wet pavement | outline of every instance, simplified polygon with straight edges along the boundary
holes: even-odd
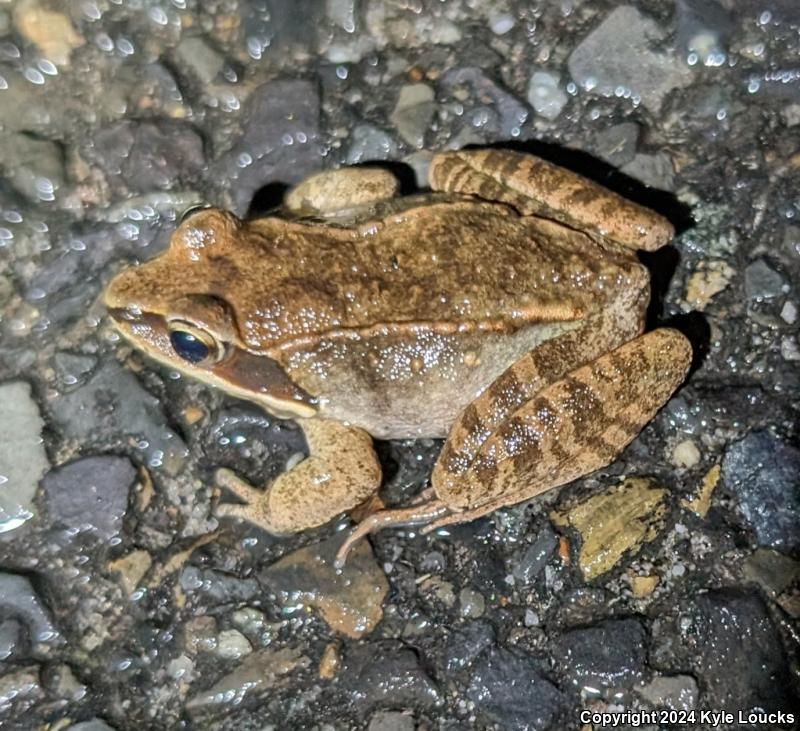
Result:
[[[766,713],[798,712],[798,616],[800,612],[800,449],[798,445],[800,226],[800,16],[795,0],[588,2],[305,0],[161,0],[0,1],[0,587],[0,724],[7,729],[371,729],[580,729],[579,710],[652,709],[754,711],[752,728],[776,728]],[[390,161],[406,192],[423,183],[430,151],[489,144],[532,152],[574,169],[670,217],[679,232],[672,248],[644,258],[655,280],[651,322],[671,321],[690,335],[698,356],[687,383],[614,464],[569,486],[476,522],[423,538],[410,529],[380,532],[360,549],[348,574],[334,575],[323,560],[337,545],[346,520],[289,539],[212,516],[214,467],[227,466],[263,484],[306,448],[299,429],[149,362],[117,339],[97,298],[104,284],[126,263],[151,257],[164,248],[181,210],[204,200],[245,215],[270,210],[288,186],[319,169],[371,161]],[[386,504],[403,503],[425,485],[440,442],[379,443]]]

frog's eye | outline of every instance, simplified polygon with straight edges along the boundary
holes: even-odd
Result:
[[[182,321],[176,321],[169,324],[169,335],[172,348],[180,358],[194,365],[204,364],[217,361],[221,358],[222,348],[215,338],[209,333]]]
[[[194,215],[203,211],[207,210],[212,207],[207,204],[196,204],[189,207],[183,211],[180,215],[179,219],[179,223],[182,224]]]

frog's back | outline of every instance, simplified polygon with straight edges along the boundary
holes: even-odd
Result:
[[[310,339],[363,336],[386,329],[425,328],[441,331],[508,333],[532,323],[554,323],[578,320],[637,262],[628,252],[607,251],[580,233],[548,221],[521,217],[503,205],[462,200],[424,205],[350,226],[330,226],[266,218],[249,223],[249,230],[256,242],[246,278],[261,283],[259,295],[237,307],[235,292],[226,296],[237,312],[250,314],[238,323],[247,346],[260,351],[303,349]]]

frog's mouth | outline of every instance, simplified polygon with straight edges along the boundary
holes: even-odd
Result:
[[[194,363],[179,354],[176,350],[174,336],[169,324],[161,315],[145,312],[139,312],[128,308],[108,307],[108,311],[113,323],[122,336],[152,359],[239,398],[256,403],[277,418],[306,418],[316,415],[317,400],[291,381],[277,362],[268,356],[249,352],[231,344],[222,344],[218,357]]]

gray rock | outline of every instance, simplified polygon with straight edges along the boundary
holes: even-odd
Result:
[[[493,626],[487,620],[478,620],[470,623],[466,628],[454,631],[448,640],[443,657],[445,668],[450,672],[458,671],[468,666],[485,650],[494,644],[496,636]]]
[[[73,531],[92,530],[100,540],[106,540],[118,534],[121,529],[124,516],[127,510],[129,490],[136,476],[136,470],[127,458],[112,456],[98,456],[83,458],[52,470],[42,479],[42,502],[50,522]]]
[[[651,187],[661,190],[674,191],[674,170],[671,159],[664,153],[647,154],[637,153],[631,161],[621,167],[621,171],[627,175]]]
[[[594,141],[591,149],[594,154],[614,167],[620,167],[634,159],[640,131],[639,125],[633,122],[624,122],[603,130],[595,135]]]
[[[728,448],[722,461],[722,471],[726,484],[737,496],[742,514],[755,532],[759,545],[773,548],[785,552],[800,551],[800,450],[765,431],[754,431]]]
[[[16,619],[8,619],[0,622],[0,663],[15,655],[19,654],[22,643],[23,626]]]
[[[392,160],[396,158],[398,153],[398,146],[392,137],[384,131],[372,125],[362,123],[354,128],[346,157],[347,165],[353,165],[375,160]]]
[[[115,729],[100,719],[94,718],[89,720],[73,724],[66,728],[65,731],[115,731]]]
[[[538,671],[534,657],[521,652],[495,647],[476,665],[466,695],[475,705],[477,711],[509,731],[546,731],[565,728],[566,720],[566,706],[564,697],[558,689]]]
[[[164,118],[153,121],[139,121],[125,120],[112,124],[99,132],[84,153],[89,160],[103,171],[111,187],[120,192],[132,191],[142,193],[158,190],[169,190],[182,184],[189,185],[195,184],[206,166],[203,139],[189,122]]]
[[[540,573],[552,555],[558,543],[558,539],[548,522],[539,531],[534,541],[523,549],[513,560],[511,572],[515,579],[526,585],[530,584]]]
[[[616,8],[577,46],[568,59],[569,70],[575,82],[584,88],[606,96],[616,95],[619,90],[640,98],[643,104],[654,112],[658,112],[665,97],[673,89],[685,86],[691,82],[692,74],[677,56],[652,49],[665,40],[667,32],[654,21],[641,13],[634,6],[624,5]]]
[[[475,99],[488,99],[491,103],[491,107],[497,115],[497,130],[490,129],[486,131],[505,139],[519,136],[521,127],[528,119],[530,115],[529,109],[513,95],[490,78],[486,76],[480,68],[474,67],[464,67],[446,72],[442,77],[440,83],[441,87],[451,91],[460,86],[468,88]]]
[[[715,57],[723,58],[727,39],[734,25],[729,11],[715,0],[677,0],[677,46],[687,56],[694,53],[700,63],[715,61]]]
[[[391,114],[390,119],[397,129],[400,136],[410,145],[417,148],[423,148],[425,139],[425,134],[436,111],[434,92],[428,85],[421,83],[404,85],[400,90],[394,109]]]
[[[775,271],[762,257],[747,265],[745,272],[745,289],[748,299],[758,301],[775,298],[783,293],[784,280],[781,274]]]
[[[182,39],[176,50],[176,58],[180,68],[185,69],[205,85],[210,84],[217,78],[224,65],[224,57],[200,37],[187,37]]]
[[[47,646],[60,641],[60,635],[27,576],[7,573],[0,573],[0,610],[4,616],[14,617],[24,624],[30,637],[33,654],[42,656],[46,654]]]
[[[180,584],[186,594],[191,595],[198,595],[202,598],[215,604],[246,602],[252,599],[261,591],[258,582],[254,579],[243,579],[221,572],[210,569],[203,569],[190,565],[184,568],[180,578]]]
[[[367,728],[367,731],[414,731],[416,725],[413,716],[406,713],[391,711],[382,711],[373,715]]]
[[[462,617],[471,618],[477,618],[483,615],[485,610],[485,600],[482,594],[469,587],[465,587],[459,593],[459,612]]]
[[[223,176],[231,209],[243,216],[259,188],[272,183],[295,184],[323,166],[319,124],[319,99],[317,87],[310,82],[302,80],[278,80],[263,84],[252,93],[247,104],[242,134],[233,146],[213,167],[212,177]]]
[[[31,394],[30,386],[24,382],[8,382],[0,385],[0,535],[11,536],[9,532],[21,526],[34,515],[33,502],[39,480],[50,466],[41,438],[43,424],[38,407]]]
[[[547,72],[537,71],[532,74],[527,89],[527,97],[530,104],[539,115],[549,120],[555,120],[561,113],[568,100],[566,93],[560,86],[560,79],[558,75]]]
[[[628,686],[644,677],[647,654],[647,634],[641,623],[634,619],[615,619],[601,622],[591,627],[573,629],[564,633],[553,642],[553,655],[563,674],[573,686],[580,688],[587,686],[610,688]]]
[[[0,149],[0,167],[5,177],[18,192],[34,203],[51,202],[56,200],[59,193],[64,187],[67,179],[62,148],[58,143],[23,133],[7,133],[1,138]]]
[[[67,351],[60,351],[54,355],[54,363],[57,376],[60,385],[68,390],[85,381],[97,364],[97,358],[92,355],[75,354]]]
[[[698,688],[696,680],[690,675],[677,675],[675,676],[657,676],[646,685],[637,689],[637,693],[655,709],[691,710],[697,708],[698,694]]]
[[[350,645],[339,677],[342,686],[354,703],[362,717],[377,707],[404,708],[409,707],[434,708],[441,700],[441,693],[434,682],[420,664],[415,652],[398,641],[375,642],[358,646]]]
[[[86,384],[53,400],[51,406],[53,417],[64,435],[97,448],[114,447],[120,439],[135,440],[149,466],[162,468],[169,474],[178,474],[188,454],[187,446],[168,425],[158,400],[142,388],[135,376],[115,362],[109,362],[102,366]]]

